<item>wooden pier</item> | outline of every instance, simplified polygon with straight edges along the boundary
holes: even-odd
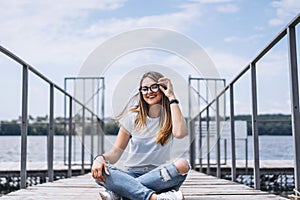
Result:
[[[294,174],[294,161],[292,160],[260,160],[260,173],[263,174],[277,174],[281,173],[286,174]],[[249,160],[248,159],[247,164],[245,160],[236,160],[236,171],[238,175],[251,174],[253,174],[254,164],[253,160]],[[231,160],[227,160],[226,165],[225,163],[221,164],[221,173],[222,175],[226,175],[231,174],[232,164]],[[217,170],[217,165],[215,164],[210,164],[210,174],[215,175]],[[202,172],[206,173],[207,171],[207,166],[206,162],[204,162],[202,168],[201,167]],[[200,170],[200,165],[198,164],[194,166],[199,172]],[[216,161],[212,161],[212,163],[216,163]]]
[[[20,162],[0,162],[0,177],[20,176]],[[30,176],[44,176],[46,177],[48,173],[48,169],[47,164],[46,162],[27,162],[27,175]],[[62,162],[55,162],[53,163],[54,173],[58,174],[62,176],[67,176],[68,170],[68,166]],[[72,171],[72,175],[80,175],[84,173],[88,173],[90,170],[91,166],[89,165],[84,165],[84,170],[82,170],[82,166],[79,164],[75,165],[73,165],[71,171]]]
[[[219,199],[228,200],[248,199],[255,200],[264,200],[266,199],[283,200],[287,198],[274,195],[251,188],[244,185],[221,179],[217,179],[216,177],[206,175],[192,170],[189,174],[186,181],[181,188],[186,200],[215,200]],[[66,179],[62,179],[51,183],[42,184],[13,192],[10,193],[1,197],[1,200],[34,200],[38,199],[49,200],[69,200],[74,199],[79,200],[94,199],[98,199],[98,192],[103,190],[103,188],[98,186],[91,177],[90,173],[85,175],[79,176]]]

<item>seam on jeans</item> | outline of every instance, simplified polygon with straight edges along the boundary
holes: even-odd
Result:
[[[162,180],[165,182],[169,181],[171,178],[166,168],[165,167],[161,169],[161,172]]]

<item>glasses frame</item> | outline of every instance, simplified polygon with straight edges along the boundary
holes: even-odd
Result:
[[[149,86],[150,87],[146,86],[140,87],[139,90],[141,93],[145,95],[146,94],[149,92],[149,88],[150,90],[150,91],[155,93],[159,91],[160,88],[158,87],[161,86],[165,89],[167,89],[167,87],[161,84],[155,83]],[[157,86],[157,90],[152,88],[153,86]],[[147,91],[144,91],[141,89],[146,88],[147,88]]]

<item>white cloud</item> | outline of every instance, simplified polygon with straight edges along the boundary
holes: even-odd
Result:
[[[234,13],[238,11],[239,9],[239,8],[236,4],[232,4],[234,3],[234,0],[192,0],[189,2],[197,3],[199,5],[212,5],[216,6],[215,9],[217,12],[228,13]]]
[[[121,13],[125,0],[77,1],[64,0],[57,4],[52,1],[27,1],[0,1],[0,18],[6,20],[0,20],[1,32],[0,31],[1,45],[7,48],[26,61],[52,81],[59,85],[62,84],[65,77],[77,75],[82,64],[92,50],[108,38],[125,31],[143,27],[158,27],[170,29],[183,32],[189,29],[194,22],[201,14],[201,5],[187,4],[177,6],[177,12],[167,12],[149,16],[121,18],[105,18],[97,19],[94,15],[100,12],[119,8]],[[7,118],[14,118],[18,114],[12,113],[8,110],[4,113],[8,113]],[[127,66],[137,64],[132,61]],[[31,103],[37,103],[32,98]],[[141,57],[145,63],[145,57]],[[2,88],[0,85],[0,90],[4,92]]]
[[[54,76],[54,81],[61,81],[63,76],[71,74],[75,75],[91,50],[108,38],[125,31],[143,27],[159,27],[183,31],[189,29],[194,21],[200,14],[200,5],[188,4],[177,6],[180,11],[168,13],[163,13],[156,15],[139,17],[96,19],[91,20],[95,13],[105,10],[121,9],[126,0],[107,0],[79,1],[63,0],[56,4],[51,1],[0,1],[0,18],[5,20],[0,20],[0,25],[3,31],[0,31],[1,45],[9,49],[34,66],[38,66],[38,70],[48,75],[52,81]],[[53,67],[59,66],[60,74],[54,73]]]
[[[236,5],[232,4],[227,4],[225,5],[221,5],[216,8],[217,11],[225,13],[234,13],[238,11],[239,9],[240,8]]]
[[[0,1],[0,18],[5,20],[0,20],[0,25],[3,31],[0,32],[2,44],[13,50],[17,53],[21,52],[28,59],[37,60],[52,60],[54,57],[60,61],[65,59],[60,59],[67,55],[66,53],[53,55],[50,53],[55,52],[59,52],[62,50],[70,50],[69,52],[80,51],[89,42],[83,41],[81,31],[89,23],[90,14],[95,11],[99,11],[116,9],[122,7],[124,0],[105,0],[79,1],[63,0],[58,3],[49,0],[47,1],[39,1],[34,0],[30,1]]]
[[[196,18],[200,16],[200,6],[188,4],[180,6],[181,11],[172,13],[156,15],[149,16],[145,16],[137,18],[129,17],[131,18],[119,19],[114,18],[112,19],[100,20],[96,23],[91,25],[88,29],[85,30],[84,34],[88,34],[93,36],[102,35],[109,36],[126,31],[133,29],[147,27],[158,27],[170,29],[173,29],[177,31],[184,31],[190,28],[189,24]]]
[[[282,25],[282,24],[286,23],[290,20],[297,14],[299,14],[300,6],[299,0],[281,0],[277,1],[273,1],[272,3],[272,7],[276,9],[276,18],[270,19],[269,21],[269,25],[274,26]]]
[[[256,26],[255,25],[254,30],[256,30],[261,31],[266,29],[262,26]]]
[[[276,18],[269,20],[269,25],[274,26],[278,26],[284,24],[284,20],[282,20],[277,18],[275,19]]]
[[[234,42],[249,42],[254,41],[258,39],[263,37],[263,35],[257,34],[255,35],[253,35],[245,37],[229,36],[225,38],[224,37],[224,41],[229,43]]]
[[[233,2],[233,0],[190,0],[190,2],[194,2],[206,4],[211,4],[220,3],[224,3]]]
[[[236,55],[220,51],[219,51],[215,49],[208,49],[207,51],[215,64],[222,78],[225,78],[230,81],[232,79],[236,76],[238,72],[242,70],[245,65],[246,67],[247,62],[250,62],[244,58],[240,57]]]

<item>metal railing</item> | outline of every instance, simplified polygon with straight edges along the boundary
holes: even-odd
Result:
[[[55,90],[56,90],[63,94],[68,100],[69,111],[67,120],[68,128],[66,129],[69,137],[68,144],[68,169],[67,176],[70,177],[72,176],[72,135],[74,135],[74,128],[73,115],[74,117],[73,108],[73,104],[77,104],[82,107],[82,123],[83,125],[82,132],[84,138],[84,128],[86,111],[91,114],[92,124],[96,118],[97,126],[96,124],[98,136],[102,138],[102,142],[104,136],[103,129],[103,119],[99,118],[97,114],[93,113],[95,112],[84,105],[84,104],[68,93],[30,65],[8,50],[0,45],[0,52],[19,64],[23,67],[22,76],[22,93],[21,134],[21,160],[20,179],[21,177],[20,186],[22,188],[26,188],[27,172],[27,145],[28,123],[28,82],[29,82],[28,78],[30,72],[34,74],[45,82],[49,85],[49,126],[47,138],[47,155],[48,177],[51,183],[54,179],[53,154],[54,148],[53,150],[54,126],[54,94]],[[81,173],[85,173],[84,172],[85,159],[82,159],[81,169]],[[99,148],[97,149],[103,149],[103,147]],[[93,155],[91,155],[92,160]]]
[[[234,86],[239,79],[244,76],[246,72],[250,71],[251,75],[251,94],[252,106],[251,110],[252,120],[253,153],[254,171],[254,186],[256,189],[260,189],[260,176],[259,153],[258,125],[257,81],[256,64],[277,44],[285,37],[287,37],[288,43],[289,68],[291,104],[292,126],[294,153],[294,165],[295,189],[300,190],[300,123],[299,100],[298,75],[296,37],[296,27],[300,21],[300,13],[286,26],[279,33],[255,58],[211,101],[200,112],[196,117],[189,116],[190,136],[191,138],[195,138],[195,134],[194,125],[196,120],[201,119],[201,116],[206,115],[205,119],[209,122],[212,108],[215,114],[214,118],[216,125],[217,133],[216,147],[217,145],[217,176],[221,178],[220,156],[220,152],[218,147],[220,147],[220,120],[222,120],[219,111],[220,103],[220,99],[224,96],[226,92],[229,92],[230,119],[231,139],[231,172],[232,180],[235,181],[236,177],[236,171],[235,126],[234,127],[235,122],[234,115],[235,111],[234,102]],[[195,151],[198,151],[195,148],[194,141],[192,141],[190,149],[190,157],[193,169],[195,167]],[[209,135],[209,127],[207,124],[207,131]]]
[[[67,81],[73,81],[73,85],[75,89],[74,88],[73,94],[76,95],[76,85],[76,81],[82,81],[82,86],[78,88],[82,89],[82,102],[86,105],[91,104],[89,109],[95,110],[97,116],[101,115],[101,119],[104,119],[104,97],[105,81],[104,77],[65,77],[64,82],[64,91],[68,92]],[[85,137],[84,131],[85,127],[85,110],[81,109],[82,114],[81,115],[83,120],[82,123],[81,146],[81,160],[82,160],[81,164],[83,165],[85,157],[84,153],[85,143],[84,145]],[[97,126],[98,139],[97,142],[98,145],[97,152],[104,152],[104,144],[103,137],[101,137],[101,133],[99,130],[99,126]],[[91,134],[91,153],[90,151],[91,157],[91,164],[93,163],[94,147],[94,138]],[[64,136],[64,164],[67,160],[67,150],[66,133]],[[67,116],[67,100],[65,95],[64,102],[64,118],[66,122]],[[100,127],[104,127],[103,121],[100,122]],[[89,95],[87,95],[87,89],[91,90]],[[75,151],[73,157],[76,161],[76,153]],[[76,140],[73,141],[74,145],[76,145]],[[91,123],[94,124],[93,117]],[[88,100],[85,96],[89,96]],[[101,108],[99,105],[101,102]],[[89,84],[87,83],[92,82]],[[101,100],[100,98],[101,95]],[[65,128],[66,130],[66,125]]]

